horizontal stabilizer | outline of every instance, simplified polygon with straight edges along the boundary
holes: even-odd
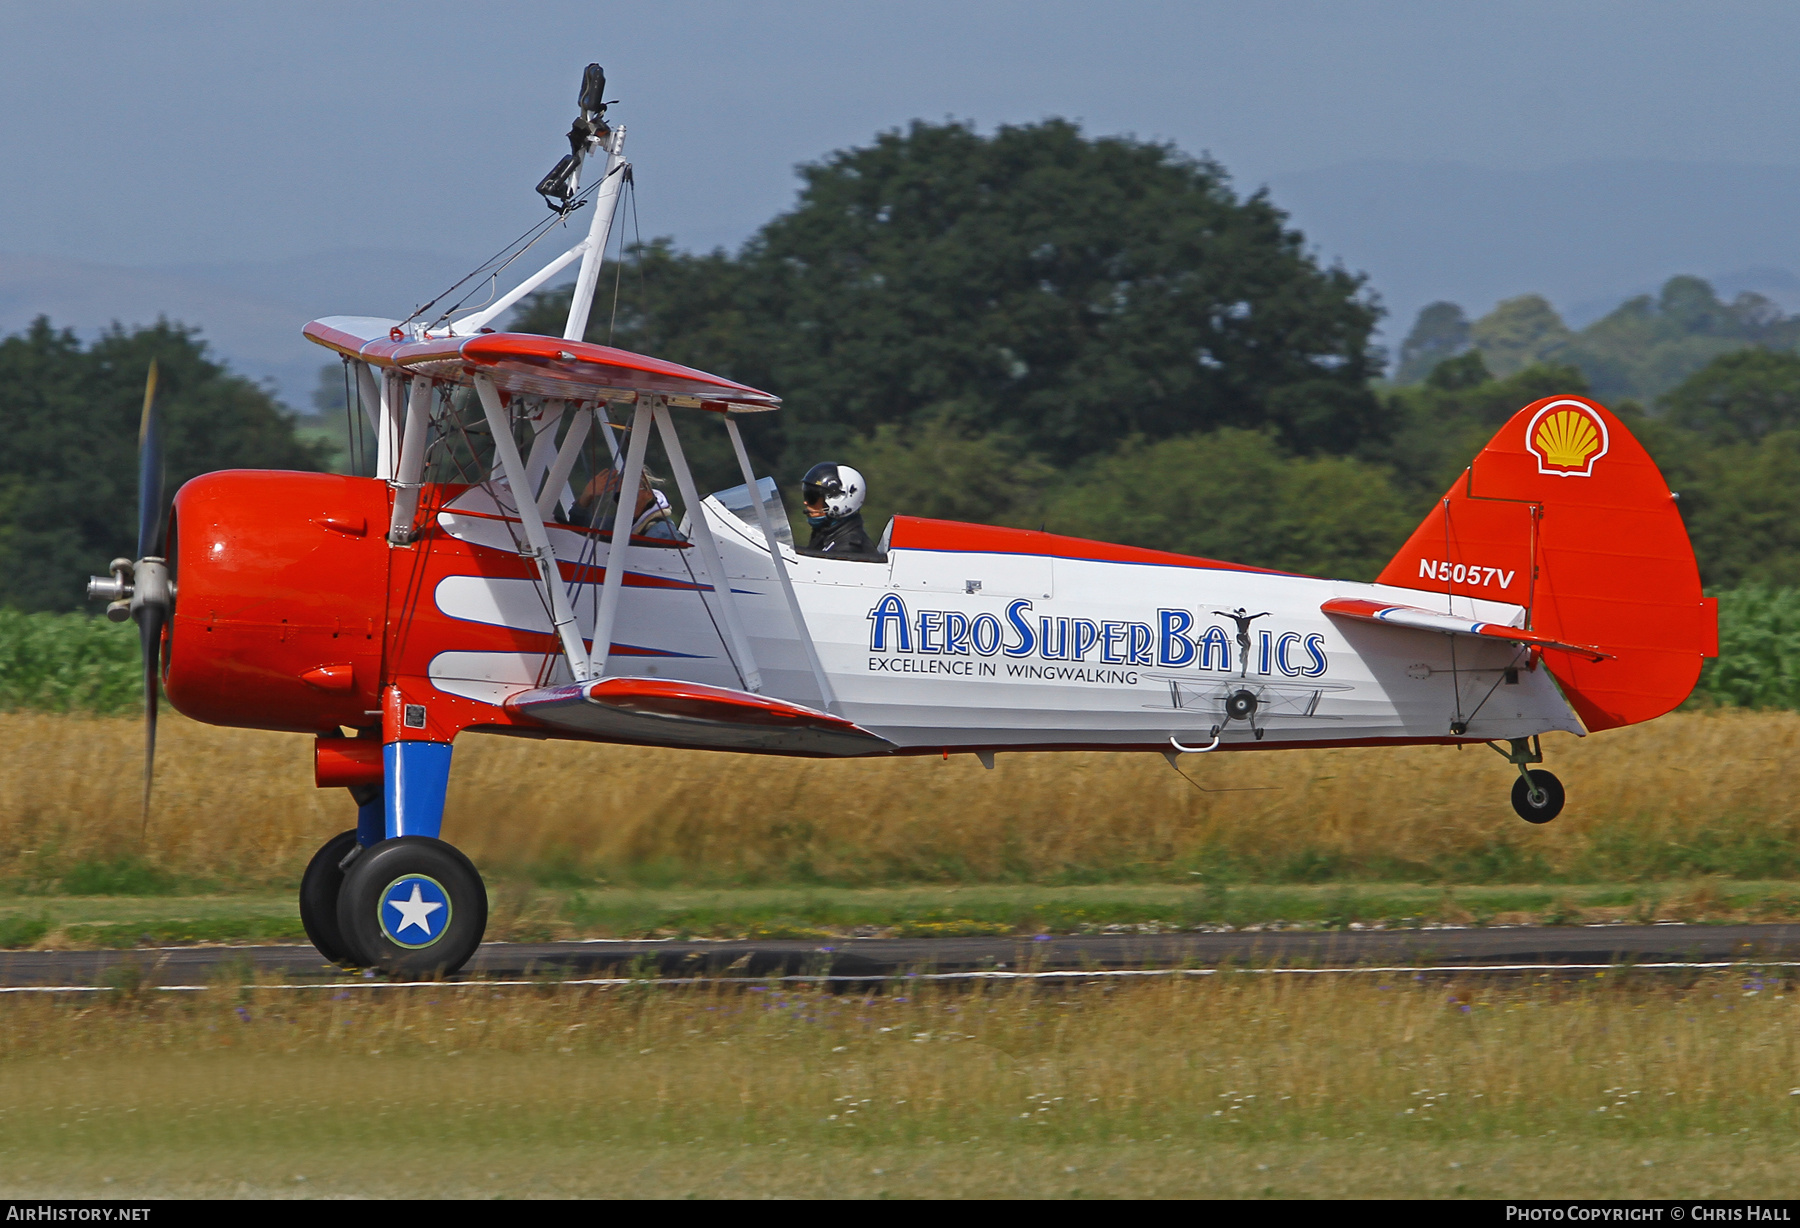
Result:
[[[892,743],[841,717],[764,695],[679,680],[636,677],[614,677],[583,683],[532,690],[506,700],[507,710],[554,728],[602,739],[658,746],[835,757],[877,754],[893,749]]]
[[[1404,628],[1455,635],[1467,635],[1499,640],[1550,650],[1576,654],[1596,662],[1607,659],[1610,655],[1594,647],[1564,643],[1543,634],[1495,623],[1473,621],[1409,606],[1386,604],[1366,599],[1334,598],[1323,603],[1321,609],[1324,614]]]

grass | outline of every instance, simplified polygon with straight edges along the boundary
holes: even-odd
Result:
[[[163,895],[140,897],[0,896],[0,948],[99,948],[229,943],[306,942],[293,891],[260,891],[211,896]]]
[[[1727,883],[1703,880],[1680,884],[1555,887],[1432,887],[1401,883],[1342,886],[1103,885],[1046,887],[995,885],[954,888],[663,890],[616,888],[524,894],[515,887],[497,890],[495,916],[502,928],[549,937],[901,936],[1165,931],[1262,926],[1329,928],[1434,924],[1563,924],[1668,920],[1716,921],[1800,919],[1800,890],[1790,883]]]
[[[459,740],[444,832],[492,878],[553,886],[845,887],[978,884],[1213,883],[1568,883],[1800,879],[1800,712],[1687,712],[1589,738],[1547,737],[1548,765],[1564,779],[1571,799],[1563,817],[1541,828],[1519,822],[1508,802],[1512,770],[1488,750],[1428,747],[1217,754],[1183,761],[1192,784],[1154,754],[1002,754],[990,773],[969,756],[836,762],[616,747],[471,735]],[[312,788],[310,737],[212,728],[171,716],[162,730],[155,801],[147,829],[140,822],[136,776],[142,730],[136,720],[0,713],[0,881],[15,891],[58,892],[138,873],[182,890],[292,886],[315,848],[353,820],[344,791]]]
[[[1706,880],[1668,883],[1555,886],[1424,886],[1409,883],[1336,885],[1115,884],[1090,886],[983,885],[968,887],[840,888],[543,888],[516,881],[491,885],[490,940],[540,941],[588,938],[808,938],[1021,935],[1042,933],[1153,932],[1227,928],[1391,928],[1437,924],[1486,925],[1781,921],[1800,920],[1800,888],[1791,883]],[[256,891],[207,896],[94,897],[0,896],[0,948],[77,948],[306,941],[292,891]]]
[[[944,1196],[1675,1197],[1791,1198],[1800,1193],[1800,1013],[1792,987],[1749,973],[1680,983],[1606,977],[1575,985],[1254,976],[1046,990],[1026,986],[859,997],[760,988],[501,991],[478,985],[327,998],[223,984],[198,995],[135,995],[127,985],[107,1001],[9,997],[0,1006],[0,1196]]]

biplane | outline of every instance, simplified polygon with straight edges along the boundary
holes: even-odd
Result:
[[[464,732],[821,758],[973,754],[989,769],[1007,751],[1104,750],[1185,754],[1315,747],[1487,743],[1516,770],[1511,802],[1528,822],[1548,822],[1563,808],[1564,788],[1541,764],[1540,734],[1596,732],[1655,718],[1687,697],[1718,632],[1674,498],[1656,466],[1617,416],[1582,396],[1549,397],[1522,408],[1494,435],[1373,584],[1315,577],[1041,532],[896,515],[870,558],[816,557],[795,546],[779,487],[753,471],[738,420],[779,410],[778,396],[689,367],[583,340],[627,165],[597,65],[585,75],[569,153],[538,186],[559,221],[589,209],[586,237],[507,293],[472,311],[316,319],[303,333],[339,356],[374,441],[374,476],[265,471],[209,472],[163,500],[159,429],[148,397],[142,438],[139,554],[89,584],[114,617],[136,619],[145,650],[148,773],[159,685],[176,709],[200,722],[314,734],[316,785],[350,791],[357,821],[313,857],[299,893],[305,929],[327,959],[402,975],[455,971],[478,947],[488,902],[477,868],[439,835],[456,740]],[[562,337],[501,332],[489,327],[522,298],[579,261]],[[640,491],[653,434],[679,493],[681,521],[640,533],[620,493]],[[743,484],[706,495],[697,488],[680,439],[693,430],[723,430]]]

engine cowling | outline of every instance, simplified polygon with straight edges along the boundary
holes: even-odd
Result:
[[[389,491],[384,481],[330,474],[239,470],[209,473],[187,482],[175,496],[172,537],[177,593],[164,664],[164,689],[177,710],[199,721],[235,727],[317,732],[378,723],[387,597]]]

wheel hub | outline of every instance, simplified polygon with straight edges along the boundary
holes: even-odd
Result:
[[[382,933],[397,945],[411,949],[421,949],[433,945],[448,931],[453,911],[449,892],[434,878],[419,873],[409,873],[393,880],[381,893],[378,914]]]

